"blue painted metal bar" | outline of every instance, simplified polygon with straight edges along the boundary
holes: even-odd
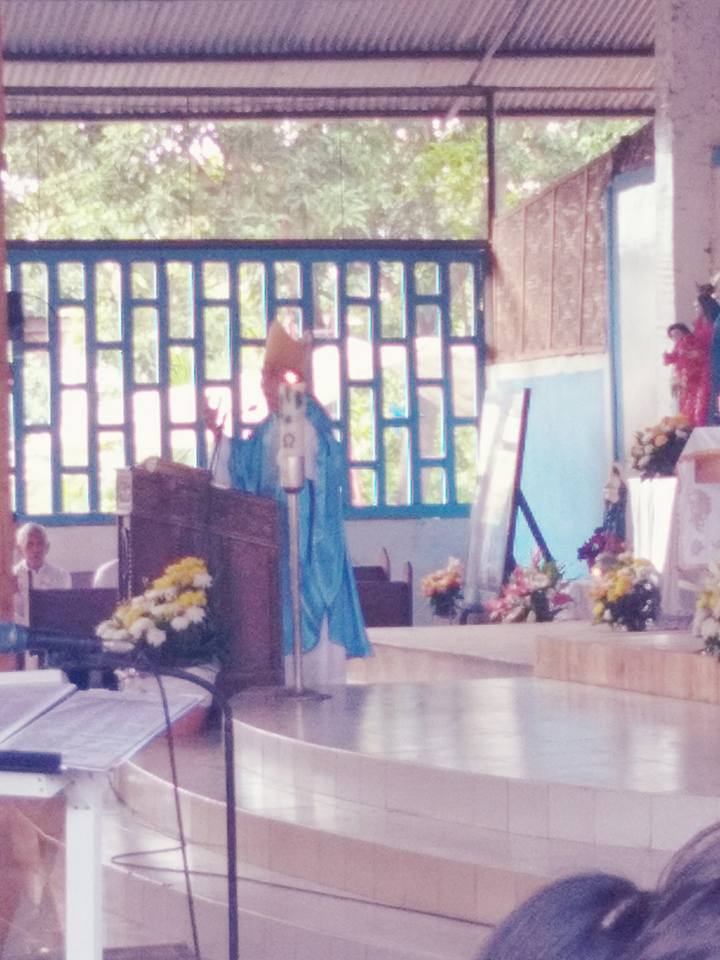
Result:
[[[81,523],[112,520],[100,512],[99,445],[101,433],[115,427],[97,423],[97,356],[100,349],[122,349],[124,422],[116,428],[124,433],[127,463],[134,463],[133,398],[148,390],[159,390],[161,401],[161,451],[170,456],[172,427],[196,429],[199,466],[209,462],[200,410],[206,384],[230,387],[233,422],[240,423],[241,347],[262,345],[264,341],[244,329],[239,290],[240,264],[260,263],[264,271],[264,313],[268,323],[282,307],[301,311],[303,330],[313,329],[319,317],[313,287],[314,264],[334,264],[337,269],[338,336],[322,339],[339,347],[341,372],[338,430],[351,469],[373,472],[376,488],[375,506],[348,506],[351,517],[456,516],[467,515],[468,505],[458,502],[454,433],[457,426],[476,425],[476,418],[457,414],[452,406],[451,345],[469,345],[476,351],[475,386],[479,400],[483,390],[484,335],[482,305],[485,258],[482,246],[444,242],[316,243],[95,243],[9,244],[9,260],[14,286],[19,284],[21,263],[44,263],[49,271],[52,331],[50,345],[21,344],[15,356],[15,429],[17,490],[16,505],[21,516],[27,515],[22,479],[25,475],[24,442],[28,435],[51,432],[54,464],[61,464],[60,404],[61,360],[55,315],[59,303],[85,306],[87,361],[89,513],[63,515],[61,470],[53,470],[53,513],[42,517],[44,521]],[[26,350],[49,350],[51,361],[51,427],[24,423],[22,412],[22,358]],[[94,270],[103,261],[118,264],[121,280],[121,339],[99,339],[95,325],[96,284]],[[409,430],[411,494],[408,505],[389,505],[383,430],[395,427]],[[158,310],[158,384],[135,382],[133,308],[146,307]],[[381,347],[395,345],[407,348],[408,408],[406,417],[384,416]],[[196,407],[195,418],[174,424],[170,420],[171,350],[175,346],[192,351]],[[208,378],[205,366],[206,329],[202,310],[206,304],[228,309],[230,366],[229,379]],[[380,262],[400,264],[402,271],[402,300],[406,336],[381,337]],[[440,315],[441,375],[420,376],[415,349],[417,307],[436,306]],[[189,294],[194,314],[194,331],[172,337],[170,323],[170,295],[165,264],[169,261],[189,264],[192,282]],[[455,263],[469,264],[473,271],[476,330],[467,336],[452,333],[451,266]],[[420,456],[420,415],[418,389],[425,384],[441,390],[443,399],[443,447],[434,456]],[[350,464],[349,389],[354,385],[369,391],[375,448]],[[370,310],[369,342],[374,367],[369,375],[349,379],[348,308],[361,306]],[[82,264],[86,278],[84,299],[58,295],[56,264],[70,260]],[[228,295],[206,297],[202,285],[203,264],[209,261],[227,266],[230,287]],[[422,503],[422,468],[443,469],[448,500],[444,504]],[[132,262],[153,264],[158,274],[155,295],[132,296]],[[414,271],[418,262],[438,269],[439,283],[436,291],[418,293]],[[297,263],[301,290],[277,287],[276,263]],[[369,290],[347,288],[350,264],[361,264],[369,271]],[[64,475],[81,475],[85,469],[63,468]]]

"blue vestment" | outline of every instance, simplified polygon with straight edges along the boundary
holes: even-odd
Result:
[[[353,572],[346,549],[342,495],[343,459],[340,446],[333,436],[331,422],[318,402],[309,396],[306,415],[317,434],[316,480],[307,480],[298,497],[299,514],[303,649],[307,652],[317,645],[323,620],[327,614],[329,640],[344,646],[348,657],[366,656],[371,653],[360,606]],[[285,655],[292,653],[293,640],[289,564],[289,547],[287,495],[279,483],[273,434],[276,418],[271,416],[258,425],[250,439],[233,439],[229,467],[231,483],[235,488],[274,498],[280,505],[281,560],[280,565],[280,585],[283,610],[283,641]]]

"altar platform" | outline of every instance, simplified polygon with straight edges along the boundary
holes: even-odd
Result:
[[[678,654],[716,665],[694,654],[688,635],[631,635],[569,623],[375,630],[374,645],[400,651],[410,669],[415,648],[425,671],[437,656],[433,680],[400,681],[394,678],[327,689],[331,699],[296,701],[269,687],[249,690],[235,698],[239,849],[243,873],[265,884],[262,910],[255,890],[245,928],[251,958],[360,958],[364,960],[420,960],[432,957],[472,958],[489,928],[546,881],[572,872],[598,869],[620,873],[650,887],[673,851],[699,829],[720,819],[720,728],[716,704],[597,686],[579,673],[569,680],[534,676],[536,654],[551,641],[567,651],[573,644],[673,657]],[[182,742],[179,770],[189,834],[197,850],[218,854],[224,840],[221,745],[210,734]],[[116,788],[127,809],[154,830],[173,821],[166,752],[157,743],[120,771]],[[222,958],[222,929],[218,918],[207,926],[214,944],[207,956]],[[445,676],[440,666],[454,657],[476,676]],[[282,892],[283,908],[273,907],[267,889],[274,884]],[[381,677],[382,650],[372,666]],[[223,897],[217,883],[210,899]]]
[[[680,698],[681,687],[653,694],[612,686],[638,675],[631,670],[607,672],[597,684],[598,649],[633,663],[638,651],[670,668],[679,656],[717,668],[715,661],[694,654],[698,642],[683,633],[626,634],[574,621],[554,624],[374,629],[376,680],[327,689],[329,700],[296,700],[273,688],[254,688],[234,698],[241,957],[252,960],[471,960],[495,923],[547,881],[576,871],[603,870],[627,875],[644,886],[652,886],[672,853],[699,829],[720,819],[720,731],[718,704]],[[114,773],[105,815],[105,883],[112,912],[113,944],[190,942],[179,855],[174,847],[175,813],[166,747],[160,739]],[[203,958],[226,958],[224,775],[220,734],[209,728],[178,740],[178,770]],[[424,679],[398,680],[396,660],[382,678],[383,648]],[[533,672],[554,670],[564,676],[548,678]]]

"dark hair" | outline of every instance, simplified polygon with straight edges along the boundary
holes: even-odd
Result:
[[[654,892],[643,892],[627,879],[602,873],[574,876],[549,885],[513,912],[497,929],[475,960],[717,960],[720,956],[720,824],[715,824],[693,837],[672,859]]]
[[[681,332],[684,334],[692,334],[691,330],[686,324],[677,322],[679,323],[674,323],[669,326],[668,327],[666,332],[669,337],[676,330]]]
[[[614,960],[637,934],[649,912],[649,896],[642,893],[630,880],[607,874],[598,873],[568,877],[541,890],[508,917],[475,960]]]

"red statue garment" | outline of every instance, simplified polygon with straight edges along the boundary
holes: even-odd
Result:
[[[713,326],[702,313],[696,318],[693,332],[678,325],[670,329],[670,334],[674,341],[673,349],[663,355],[665,364],[672,364],[675,369],[673,392],[678,398],[679,413],[685,416],[692,427],[706,425],[710,391],[710,344],[713,332]]]
[[[694,322],[693,337],[699,357],[696,362],[698,366],[697,377],[694,392],[694,411],[693,416],[689,418],[692,426],[701,426],[709,424],[708,415],[711,391],[711,366],[710,355],[714,326],[704,313],[700,313]]]

